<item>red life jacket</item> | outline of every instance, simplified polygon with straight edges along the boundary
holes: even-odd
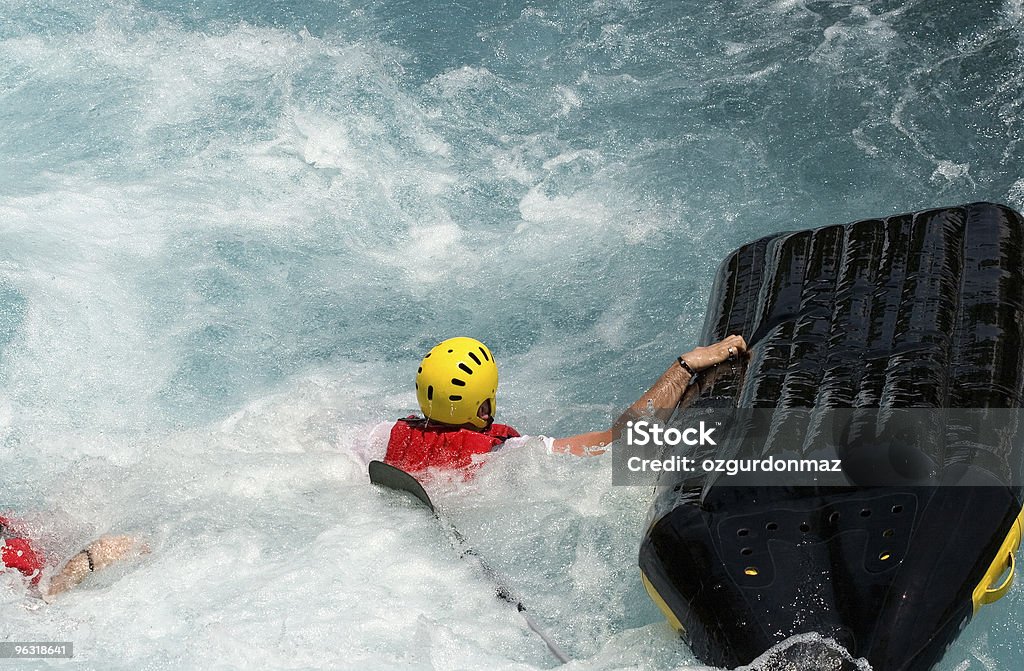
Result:
[[[472,455],[488,453],[511,437],[519,437],[520,433],[507,425],[493,424],[483,432],[432,423],[414,416],[397,421],[392,429],[384,462],[408,472],[420,471],[430,467],[438,467],[456,469],[472,465]]]
[[[32,584],[37,584],[41,577],[41,570],[44,566],[44,560],[41,554],[34,549],[28,539],[17,537],[7,537],[6,533],[9,522],[6,518],[0,517],[0,558],[0,570],[5,566],[16,569],[26,576],[32,577]]]

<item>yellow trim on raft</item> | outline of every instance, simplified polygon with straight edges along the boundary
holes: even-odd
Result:
[[[685,633],[685,628],[679,620],[659,594],[647,577],[645,573],[641,570],[641,578],[644,586],[650,597],[662,612],[672,627],[677,631],[681,633]]]
[[[1021,543],[1024,526],[1024,510],[1022,510],[1012,526],[980,583],[975,587],[972,597],[974,614],[984,605],[991,604],[1003,597],[1013,585],[1015,576],[1015,554]],[[996,582],[1005,574],[1005,578],[997,586]]]

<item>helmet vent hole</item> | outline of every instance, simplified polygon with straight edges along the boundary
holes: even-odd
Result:
[[[433,394],[433,386],[429,385],[427,389],[427,398],[428,400],[432,400]]]
[[[452,378],[451,381],[452,384],[458,386],[466,386],[466,382],[464,380],[457,378]]]
[[[488,355],[487,351],[482,347],[479,348],[479,349],[485,360],[490,361],[490,357]]]
[[[468,356],[478,365],[482,365],[482,363],[480,359],[475,353],[469,351]]]
[[[460,401],[462,400],[462,396],[460,395],[450,395],[449,398],[450,401]]]
[[[422,366],[420,366],[417,371],[418,373],[422,373]]]
[[[473,371],[468,365],[464,363],[460,363],[458,367],[466,373],[472,375]]]
[[[447,353],[453,353],[453,349],[449,349],[448,348]]]

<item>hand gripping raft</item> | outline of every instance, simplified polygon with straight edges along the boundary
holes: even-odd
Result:
[[[751,342],[751,358],[734,372],[706,378],[698,400],[679,416],[720,408],[768,413],[770,430],[746,441],[737,427],[714,447],[693,447],[692,457],[774,458],[784,449],[805,457],[838,456],[846,467],[842,482],[770,483],[750,474],[734,478],[715,473],[663,473],[639,556],[644,585],[702,662],[731,668],[749,662],[779,641],[811,631],[835,639],[856,657],[865,657],[876,671],[930,670],[980,606],[1004,595],[1013,581],[1015,551],[1020,543],[1022,432],[951,431],[941,423],[841,437],[825,456],[819,442],[782,428],[796,409],[881,408],[895,417],[899,408],[984,409],[1015,414],[1024,399],[1024,223],[1019,213],[991,203],[973,204],[771,236],[743,246],[728,257],[718,271],[701,340],[708,344],[736,332]]]

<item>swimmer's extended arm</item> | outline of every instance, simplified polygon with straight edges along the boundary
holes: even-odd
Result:
[[[690,373],[677,362],[673,363],[647,391],[619,417],[611,429],[605,431],[591,432],[554,440],[552,448],[553,453],[565,453],[580,456],[592,456],[604,453],[606,447],[612,442],[614,433],[629,421],[649,416],[653,413],[661,421],[666,421],[683,398],[691,378]],[[731,335],[719,342],[705,347],[698,347],[680,357],[696,373],[730,359],[729,348],[733,348],[736,356],[742,355],[746,350],[746,343],[742,336]]]
[[[148,552],[148,548],[131,536],[112,536],[106,535],[92,542],[88,547],[72,557],[65,565],[59,574],[52,579],[44,595],[45,601],[51,601],[59,594],[75,587],[91,572],[101,570],[123,558],[131,551]]]

